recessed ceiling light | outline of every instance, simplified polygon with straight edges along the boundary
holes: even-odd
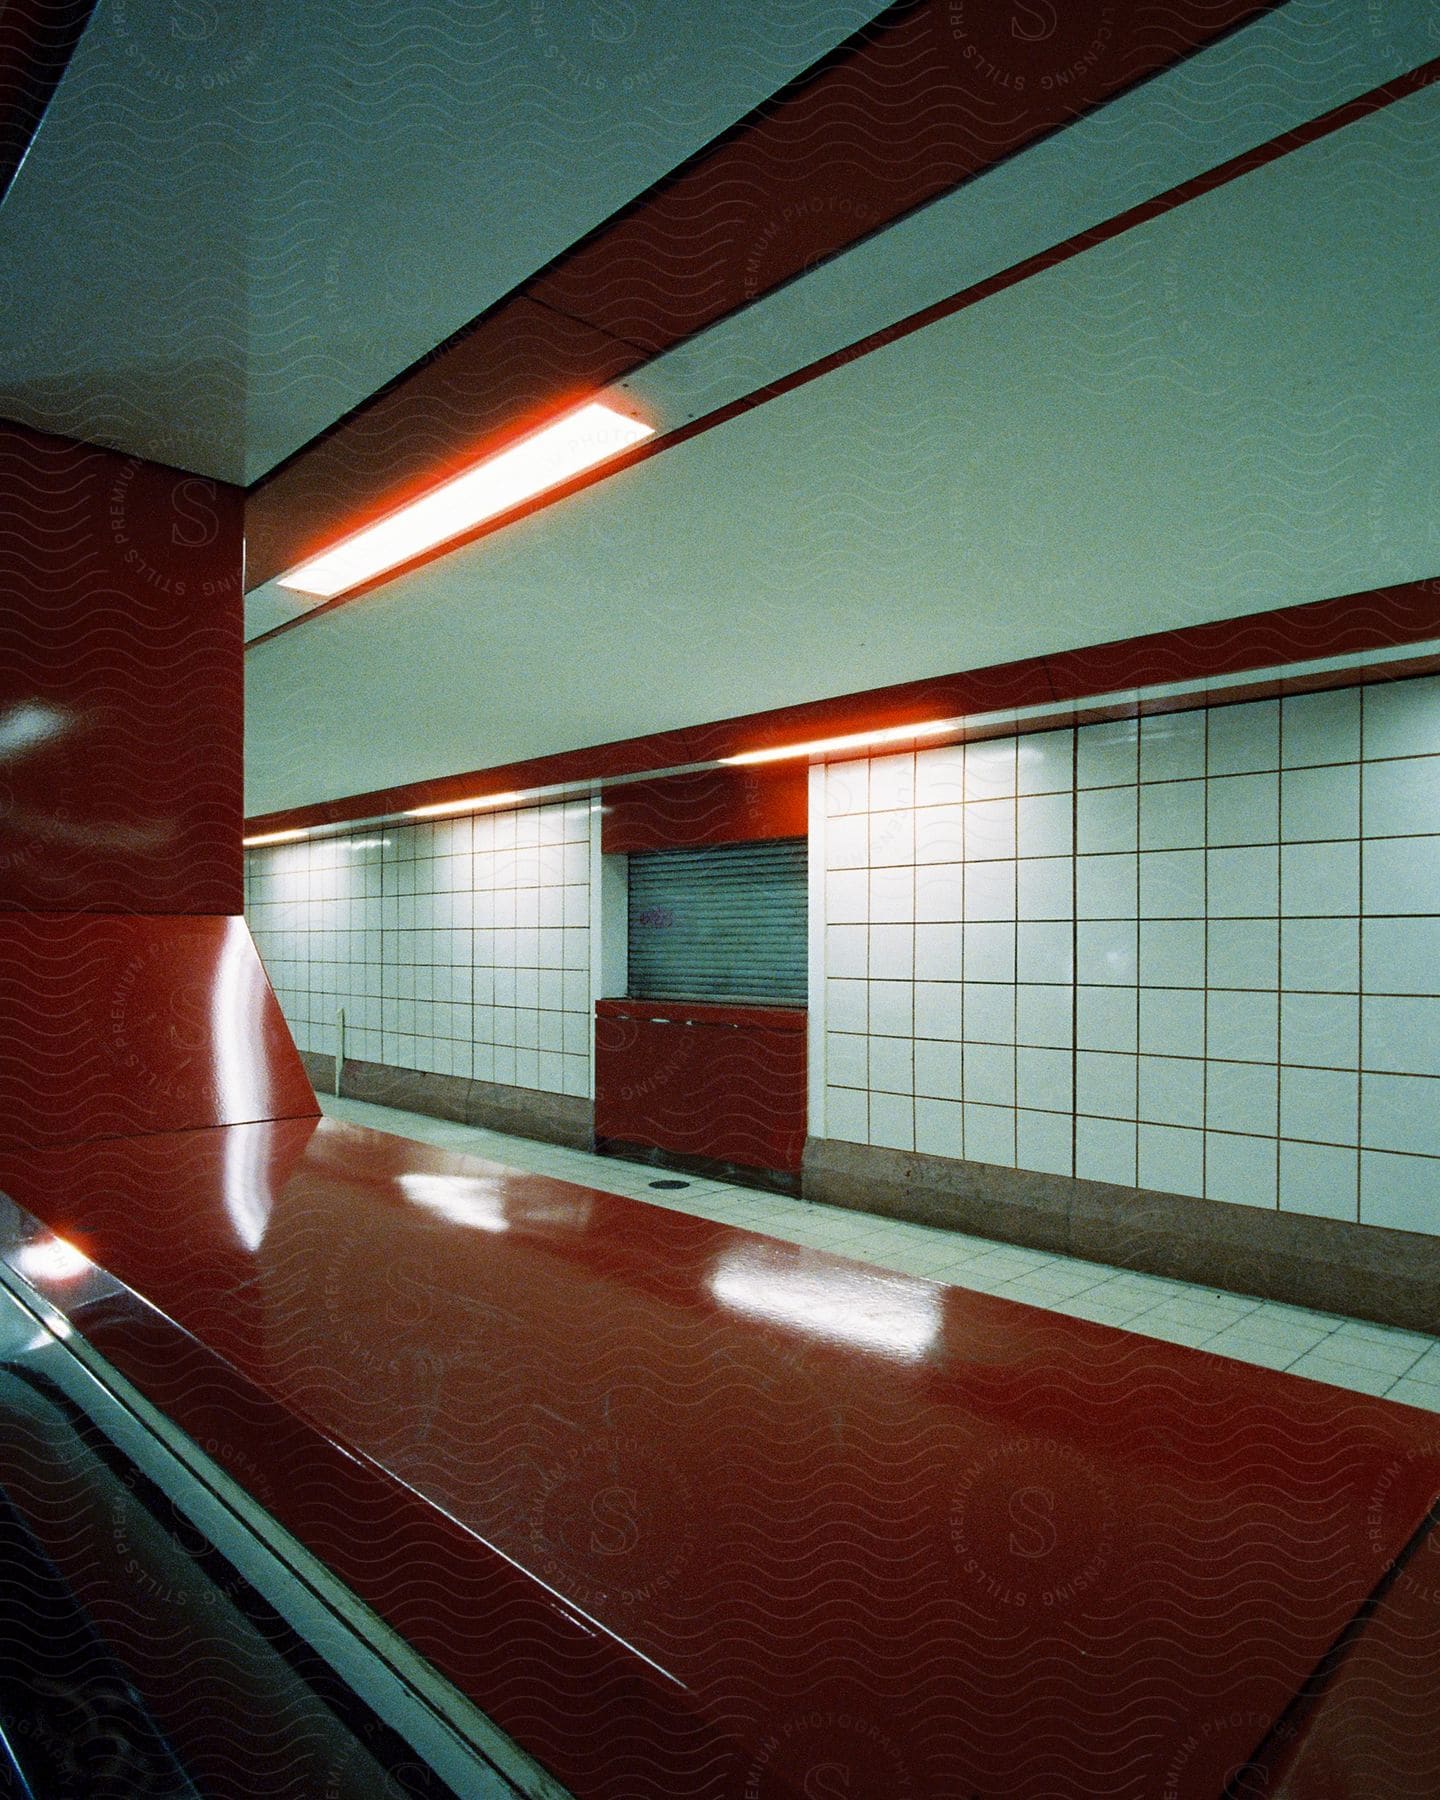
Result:
[[[888,743],[907,741],[918,737],[950,734],[960,730],[962,720],[948,719],[881,729],[780,747],[743,752],[720,760],[729,765],[757,764],[799,757],[815,757]]]
[[[395,568],[580,473],[598,465],[653,434],[656,427],[595,400],[537,430],[279,577],[277,585],[322,599],[331,598]]]
[[[296,828],[243,838],[242,845],[247,848],[264,846],[296,840],[304,837],[308,834],[304,828]]]
[[[419,818],[461,813],[502,806],[519,802],[524,796],[517,791],[431,804],[407,810],[406,816]]]

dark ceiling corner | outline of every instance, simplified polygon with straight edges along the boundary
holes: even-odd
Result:
[[[36,135],[50,101],[92,14],[95,0],[10,0],[0,7],[0,205],[4,199]]]

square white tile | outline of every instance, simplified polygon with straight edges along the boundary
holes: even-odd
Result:
[[[1362,773],[1362,785],[1365,829],[1367,836],[1380,836],[1440,833],[1440,764],[1431,755],[1391,761],[1365,763]]]
[[[916,1095],[958,1102],[962,1093],[962,1050],[958,1043],[945,1040],[916,1039],[914,1045],[914,1080]]]
[[[971,922],[964,927],[963,975],[967,981],[1013,982],[1015,978],[1016,928],[1013,924],[998,922]]]
[[[1397,918],[1366,918],[1362,933],[1362,981],[1367,994],[1434,994],[1440,981],[1440,918],[1433,917]]]
[[[1363,1061],[1365,1068],[1383,1072],[1440,1076],[1440,998],[1428,996],[1419,997],[1366,996],[1361,1002]]]
[[[1279,909],[1279,853],[1269,845],[1244,848],[1212,849],[1206,855],[1207,907],[1210,918],[1275,916]]]
[[[1272,993],[1211,989],[1207,997],[1207,1056],[1224,1060],[1274,1063],[1278,1058],[1278,998]]]
[[[1316,1144],[1350,1146],[1358,1143],[1359,1119],[1359,1075],[1353,1071],[1287,1066],[1280,1068],[1280,1134],[1286,1138],[1306,1140]]]
[[[1069,986],[1022,984],[1016,990],[1017,1043],[1049,1047],[1068,1047],[1074,1042],[1073,991]]]
[[[1138,1116],[1144,1121],[1162,1126],[1196,1128],[1204,1124],[1205,1064],[1198,1059],[1141,1055],[1138,1060]]]
[[[1199,708],[1186,711],[1146,715],[1140,722],[1139,772],[1142,783],[1203,776],[1205,771],[1207,709]]]
[[[1279,923],[1277,919],[1244,919],[1218,918],[1210,921],[1207,934],[1208,976],[1210,985],[1229,988],[1276,988],[1279,978]]]
[[[1122,719],[1083,726],[1076,731],[1076,784],[1081,789],[1138,782],[1139,720]]]
[[[1440,681],[1432,676],[1372,684],[1363,690],[1363,746],[1365,757],[1393,757],[1440,753]]]
[[[1205,1045],[1205,995],[1202,989],[1186,989],[1142,987],[1138,990],[1139,1004],[1138,1046],[1142,1052],[1159,1055],[1196,1057],[1203,1056]],[[1142,972],[1146,964],[1142,948]]]
[[[1279,836],[1279,777],[1273,773],[1216,777],[1207,782],[1207,842],[1212,846],[1238,846],[1276,843]]]
[[[1139,827],[1139,848],[1146,850],[1169,850],[1204,846],[1206,839],[1206,783],[1202,780],[1144,783],[1140,790]]]
[[[1364,1073],[1361,1077],[1361,1142],[1367,1149],[1404,1152],[1427,1158],[1440,1157],[1440,1081],[1433,1078]]]
[[[1016,1096],[1020,1104],[1028,1109],[1069,1114],[1073,1106],[1073,1059],[1071,1051],[1031,1047],[1020,1047],[1016,1054]]]
[[[958,981],[963,973],[964,933],[961,924],[916,924],[914,938],[914,968],[917,981]]]
[[[1141,921],[1139,929],[1139,979],[1144,985],[1162,988],[1190,987],[1204,989],[1205,983],[1206,924],[1203,920],[1146,919]]]
[[[959,1159],[963,1157],[963,1109],[957,1099],[943,1099],[917,1096],[915,1103],[915,1148],[917,1152]]]
[[[1082,984],[1107,985],[1135,985],[1138,971],[1138,925],[1132,917],[1109,920],[1083,920],[1076,925],[1076,978]]]
[[[1075,1122],[1075,1173],[1077,1177],[1133,1187],[1136,1182],[1137,1129],[1135,1123],[1115,1119],[1077,1116]]]
[[[1073,1174],[1073,1120],[1071,1115],[1022,1108],[1016,1111],[1016,1163],[1019,1168],[1067,1176]]]
[[[1359,828],[1360,770],[1355,763],[1287,770],[1282,779],[1281,814],[1281,835],[1285,841],[1317,841],[1357,837]]]
[[[1022,795],[1035,795],[1058,792],[1069,793],[1074,782],[1074,732],[1069,728],[1022,734],[1017,741],[1017,792]]]
[[[1285,919],[1281,920],[1281,980],[1286,989],[1340,992],[1354,992],[1359,989],[1359,924],[1356,918]]]
[[[1074,845],[1074,805],[1069,791],[1023,797],[1017,802],[1016,821],[1016,853],[1022,858],[1072,855]]]
[[[1247,1133],[1275,1137],[1278,1127],[1278,1090],[1277,1071],[1272,1065],[1244,1064],[1210,1061],[1206,1073],[1205,1123],[1213,1131]]]
[[[914,1041],[908,1038],[873,1036],[868,1039],[868,1058],[869,1086],[873,1095],[876,1091],[910,1095],[914,1090]]]
[[[1015,1101],[1015,1048],[1005,1046],[967,1042],[963,1049],[963,1091],[965,1100],[1012,1108]]]
[[[1282,760],[1287,768],[1313,764],[1355,762],[1360,756],[1361,689],[1356,687],[1285,697],[1281,703]]]
[[[1025,857],[1018,862],[1016,874],[1016,904],[1018,918],[1033,920],[1067,920],[1075,917],[1075,870],[1073,857]]]
[[[1013,921],[1017,915],[1017,866],[1014,860],[967,862],[964,886],[964,917],[966,922]]]
[[[1359,1159],[1354,1152],[1322,1143],[1290,1143],[1283,1138],[1280,1144],[1280,1212],[1285,1213],[1308,1213],[1312,1219],[1359,1219]]]
[[[1127,1120],[1135,1120],[1137,1104],[1137,1060],[1134,1055],[1108,1052],[1078,1051],[1075,1058],[1076,1111],[1088,1115]]]
[[[1205,852],[1198,850],[1146,851],[1139,854],[1139,916],[1148,919],[1203,919],[1206,915],[1206,885]]]
[[[917,864],[951,863],[964,860],[964,808],[958,804],[924,808],[916,814],[915,859]]]
[[[965,1039],[996,1044],[1013,1044],[1015,1040],[1016,1012],[1014,985],[1009,983],[967,982],[964,986],[963,1021]]]
[[[868,974],[872,980],[910,982],[914,977],[914,957],[915,927],[907,924],[871,924],[868,928],[869,959]],[[834,968],[836,974],[850,975],[857,972],[849,968]]]
[[[869,1029],[871,1036],[902,1036],[908,1038],[913,1034],[913,984],[905,981],[872,980],[869,984]]]
[[[1358,1067],[1360,1009],[1357,996],[1286,992],[1281,998],[1280,1056],[1285,1063],[1350,1070]]]
[[[1138,1182],[1140,1186],[1159,1192],[1199,1197],[1204,1192],[1203,1131],[1142,1122],[1138,1130]]]
[[[1015,1167],[1015,1111],[1013,1107],[971,1103],[967,1101],[964,1108],[964,1124],[966,1155],[969,1160],[1005,1167]]]
[[[872,1092],[869,1099],[869,1142],[877,1147],[914,1150],[914,1099],[908,1095]]]
[[[986,799],[1014,795],[1016,788],[1017,740],[1012,735],[985,740],[971,741],[965,745],[964,771],[965,793],[967,799]]]
[[[940,982],[916,981],[914,993],[914,1026],[917,1037],[958,1041],[962,1035],[962,1009],[963,985],[960,981]]]
[[[1206,1197],[1214,1200],[1274,1209],[1277,1204],[1277,1147],[1275,1138],[1238,1136],[1214,1131],[1206,1131]]]
[[[1280,704],[1278,700],[1264,700],[1213,707],[1209,713],[1207,771],[1213,776],[1277,769],[1279,765],[1279,730]]]
[[[1440,836],[1413,836],[1367,841],[1362,850],[1364,911],[1370,915],[1440,913]],[[1436,761],[1436,772],[1440,776],[1440,758]]]
[[[1074,979],[1074,935],[1072,926],[1067,921],[1026,921],[1017,925],[1016,948],[1017,980],[1033,982],[1068,982]]]
[[[1077,1047],[1087,1050],[1133,1052],[1137,1046],[1137,990],[1131,987],[1080,985],[1075,989],[1075,1039]]]

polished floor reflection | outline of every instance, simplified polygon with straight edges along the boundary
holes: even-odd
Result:
[[[327,1115],[486,1158],[511,1167],[596,1186],[901,1272],[1016,1300],[1068,1316],[1116,1326],[1157,1338],[1440,1413],[1440,1339],[1230,1291],[1213,1289],[945,1230],[803,1202],[710,1179],[679,1177],[677,1187],[656,1188],[668,1171],[404,1111],[322,1094],[319,1101]]]
[[[1294,1762],[1296,1698],[1405,1555],[1440,1489],[1440,1442],[1428,1414],[1000,1296],[845,1256],[640,1199],[327,1117],[5,1153],[0,1182],[20,1205],[7,1225],[6,1260],[577,1796],[776,1800],[781,1796],[1174,1796],[1214,1800],[1241,1768]]]

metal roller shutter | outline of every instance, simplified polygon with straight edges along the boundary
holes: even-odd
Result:
[[[807,847],[804,838],[632,854],[629,860],[629,993],[638,999],[743,1000],[803,1006],[807,998]]]

